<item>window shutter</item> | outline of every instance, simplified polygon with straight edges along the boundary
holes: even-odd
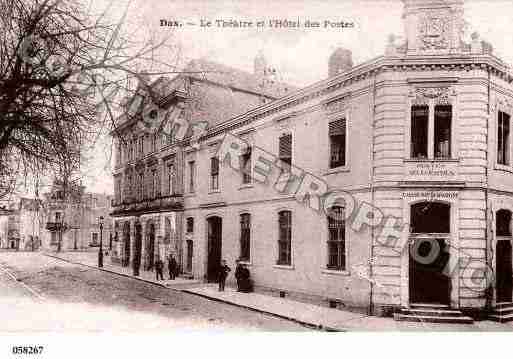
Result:
[[[340,120],[333,121],[329,123],[329,136],[336,136],[345,135],[346,124],[346,120],[344,119],[338,119]]]
[[[279,157],[282,158],[291,158],[292,156],[292,136],[293,135],[289,134],[288,135],[284,135],[279,138]]]
[[[217,175],[219,172],[219,163],[218,158],[214,157],[212,158],[211,159],[211,175]]]

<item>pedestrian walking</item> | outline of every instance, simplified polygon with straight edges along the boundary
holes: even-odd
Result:
[[[226,265],[226,261],[222,259],[218,274],[219,287],[219,291],[224,291],[226,279],[228,275],[228,273],[232,270]]]
[[[178,265],[172,253],[171,252],[168,258],[168,264],[169,274],[170,280],[174,280],[176,277]]]
[[[155,262],[156,280],[158,281],[160,276],[160,280],[164,280],[163,276],[164,262],[159,258],[161,257],[157,257]]]

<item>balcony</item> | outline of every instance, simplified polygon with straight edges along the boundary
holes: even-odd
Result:
[[[62,231],[66,230],[67,227],[65,223],[57,222],[47,222],[45,228],[51,232]]]
[[[183,196],[180,194],[176,194],[172,195],[166,195],[151,199],[138,200],[133,198],[124,199],[122,203],[117,202],[114,200],[111,201],[112,211],[111,215],[135,215],[150,212],[174,211],[183,209]]]

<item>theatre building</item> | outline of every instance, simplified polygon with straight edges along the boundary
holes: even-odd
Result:
[[[337,49],[328,61],[328,78],[212,124],[198,147],[182,142],[174,156],[181,188],[176,209],[176,230],[185,254],[180,260],[186,271],[196,278],[214,281],[217,265],[224,258],[232,268],[237,258],[248,264],[256,290],[326,305],[381,314],[395,314],[397,319],[435,320],[442,314],[455,320],[470,321],[469,316],[487,315],[505,321],[511,312],[512,282],[511,214],[513,210],[513,169],[510,131],[513,100],[512,74],[508,65],[493,54],[492,46],[474,33],[467,44],[463,36],[463,0],[404,0],[405,42],[397,43],[391,35],[385,54],[355,67],[348,49]],[[228,160],[220,148],[231,135],[247,144],[238,160],[239,170],[233,168],[233,155]],[[152,216],[133,217],[126,213],[127,233],[133,233],[133,224],[144,222]],[[349,193],[353,202],[346,200],[327,203],[334,190]],[[166,157],[152,161],[165,171]],[[262,182],[262,168],[273,168]],[[373,208],[373,215],[360,215]],[[317,186],[304,186],[313,180]]]

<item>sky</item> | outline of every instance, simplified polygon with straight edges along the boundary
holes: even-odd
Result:
[[[358,64],[383,54],[389,33],[399,37],[399,42],[403,39],[402,2],[398,0],[355,1],[343,0],[312,0],[308,1],[286,0],[277,1],[267,0],[242,1],[230,0],[213,1],[201,0],[132,0],[123,31],[136,37],[151,33],[161,37],[169,37],[174,47],[161,55],[174,62],[178,51],[181,64],[196,58],[204,58],[244,70],[253,71],[253,60],[259,51],[263,52],[267,60],[277,71],[282,80],[300,87],[305,86],[327,77],[327,63],[329,55],[339,46],[352,50],[354,64]],[[466,0],[465,5],[465,18],[468,24],[466,31],[467,36],[476,31],[494,46],[494,53],[508,63],[513,63],[513,27],[511,21],[513,10],[513,1],[487,0]],[[83,183],[90,192],[113,193],[111,173],[109,140],[105,137],[86,154],[91,159],[83,167],[84,176]],[[329,27],[325,28],[271,28],[267,25],[269,20],[305,20],[336,23],[342,21],[355,24],[352,28]],[[243,21],[265,21],[266,26],[262,28],[200,27],[200,20],[213,22],[217,19]],[[110,6],[109,15],[114,19],[120,17],[126,0],[117,0]],[[161,19],[183,23],[181,27],[160,26]],[[108,0],[91,0],[99,10],[108,4]]]

